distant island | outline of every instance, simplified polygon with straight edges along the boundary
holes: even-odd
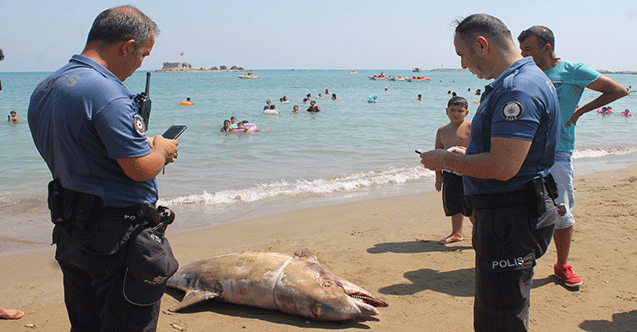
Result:
[[[163,69],[156,70],[156,72],[226,72],[242,72],[249,71],[242,67],[236,66],[228,67],[224,65],[218,66],[220,67],[215,66],[208,69],[204,68],[194,69],[191,64],[184,62],[163,62]],[[637,71],[613,70],[597,70],[602,74],[624,74],[637,75]],[[433,72],[468,72],[468,69],[456,68],[436,68],[430,70]]]
[[[203,68],[197,69],[193,69],[191,64],[184,62],[163,62],[163,69],[156,70],[156,72],[236,72],[245,71],[247,70],[241,67],[235,66],[228,68],[224,65],[217,67],[215,66],[208,69]]]
[[[626,74],[637,75],[637,71],[633,71],[617,70],[596,70],[602,74]]]

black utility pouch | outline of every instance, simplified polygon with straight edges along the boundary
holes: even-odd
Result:
[[[47,201],[51,214],[51,221],[56,225],[67,225],[71,224],[82,230],[90,230],[94,221],[100,214],[102,210],[102,201],[101,197],[66,189],[62,187],[61,183],[57,178],[49,183],[48,188],[48,196]]]
[[[527,190],[528,202],[531,214],[537,216],[543,215],[546,211],[546,207],[544,197],[544,182],[542,178],[537,179],[527,183]]]
[[[47,199],[48,207],[50,211],[51,215],[51,221],[56,225],[65,223],[63,216],[63,192],[64,190],[59,180],[56,179],[49,182],[48,187],[48,195]]]
[[[82,230],[89,230],[92,228],[94,221],[98,218],[102,211],[102,201],[101,197],[93,195],[83,193],[79,193],[75,206],[75,211],[76,227]]]
[[[557,199],[559,195],[558,194],[557,184],[556,183],[552,175],[552,174],[549,173],[544,179],[544,184],[548,195],[553,201],[555,205],[555,199]]]

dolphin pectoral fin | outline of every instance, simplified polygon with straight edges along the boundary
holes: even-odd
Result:
[[[179,311],[194,304],[208,300],[219,296],[217,293],[206,291],[188,291],[180,303],[177,307],[171,308],[168,310],[174,312]]]
[[[296,251],[294,254],[294,256],[300,258],[304,258],[318,262],[317,258],[313,251],[309,248],[306,247]]]

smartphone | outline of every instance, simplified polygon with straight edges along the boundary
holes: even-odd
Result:
[[[419,155],[423,153],[423,152],[419,150],[415,150],[415,153],[419,154]]]
[[[162,135],[164,138],[171,139],[176,139],[186,130],[187,126],[183,125],[174,125],[167,129]]]

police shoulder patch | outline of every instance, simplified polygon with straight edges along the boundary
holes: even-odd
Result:
[[[140,114],[135,114],[133,117],[133,125],[136,131],[140,136],[145,137],[146,135],[146,128],[145,123],[143,119]]]
[[[515,101],[507,101],[503,106],[501,112],[502,117],[507,121],[515,121],[522,117],[523,111],[522,105],[519,102]]]

